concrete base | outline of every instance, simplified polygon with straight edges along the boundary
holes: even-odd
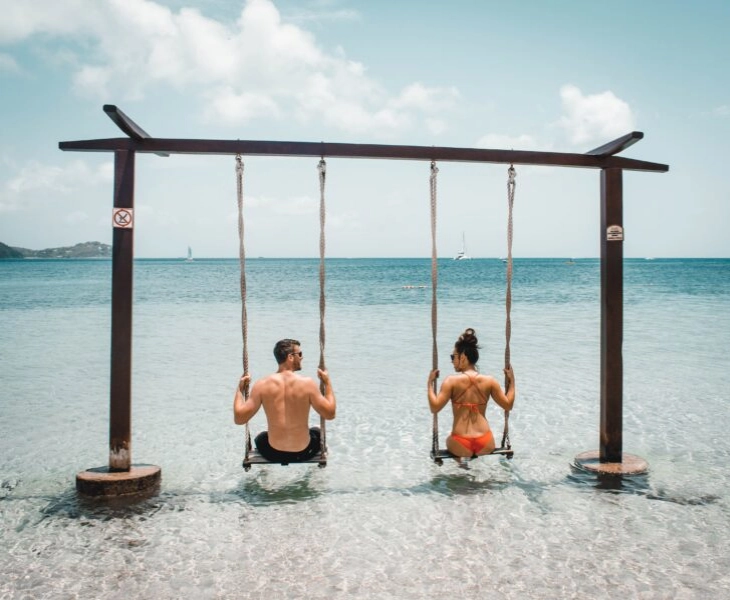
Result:
[[[588,451],[580,454],[575,457],[575,466],[580,469],[590,472],[611,475],[637,475],[645,473],[648,469],[648,462],[637,456],[625,453],[622,454],[622,462],[600,462],[600,455],[599,451]]]
[[[89,469],[78,473],[76,477],[76,488],[78,492],[86,496],[101,497],[113,497],[142,494],[152,491],[161,482],[161,468],[154,465],[132,465],[129,471],[115,472],[110,471],[108,467],[101,467]]]

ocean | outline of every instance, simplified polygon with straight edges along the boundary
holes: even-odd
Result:
[[[431,422],[425,386],[431,365],[430,261],[426,259],[327,259],[326,358],[338,401],[337,419],[328,423],[329,464],[324,470],[311,465],[241,467],[244,431],[232,421],[233,391],[243,368],[238,260],[136,260],[134,292],[132,461],[161,466],[162,482],[158,495],[135,502],[102,502],[76,497],[75,473],[108,464],[111,262],[106,260],[5,260],[0,270],[0,598],[440,598],[454,595],[463,598],[730,598],[729,405],[730,259],[626,259],[624,269],[624,451],[649,461],[647,475],[621,479],[592,476],[571,467],[577,453],[599,449],[600,267],[598,259],[516,259],[514,266],[511,351],[518,396],[509,423],[515,458],[482,457],[464,469],[449,461],[439,467],[430,460]],[[319,348],[319,259],[251,259],[247,260],[249,357],[254,379],[276,370],[272,350],[277,339],[293,336],[302,342],[305,375],[316,376]],[[460,332],[473,326],[482,346],[479,369],[501,378],[505,339],[505,266],[499,259],[443,260],[439,263],[438,348],[442,377],[451,372],[448,357]],[[502,431],[502,412],[492,405],[487,414],[496,433]],[[446,412],[439,419],[442,444],[451,423]],[[266,425],[261,413],[250,424],[254,435]]]

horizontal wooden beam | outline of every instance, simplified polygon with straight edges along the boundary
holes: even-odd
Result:
[[[370,159],[388,159],[511,164],[590,168],[616,168],[641,171],[666,172],[670,168],[666,165],[619,157],[584,154],[451,147],[384,145],[313,142],[189,139],[146,138],[138,140],[127,138],[111,138],[60,142],[59,149],[67,151],[111,152],[121,150],[129,150],[143,153],[198,154],[267,156],[334,157]]]
[[[633,145],[644,137],[644,132],[634,131],[588,152],[586,154],[590,155],[607,156],[613,155],[618,153]]]

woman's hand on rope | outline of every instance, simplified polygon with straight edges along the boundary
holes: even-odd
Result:
[[[505,379],[505,395],[508,406],[503,406],[505,412],[511,411],[514,404],[516,391],[515,386],[515,378],[513,368],[510,366],[504,369]]]
[[[245,395],[249,387],[251,379],[251,374],[245,374],[240,377],[238,388],[240,392]]]
[[[439,376],[439,369],[433,369],[429,374],[428,378],[427,391],[429,406],[432,414],[438,413],[446,404],[450,398],[451,394],[451,391],[449,387],[449,379],[447,378],[442,386],[440,391],[437,396],[436,389],[436,380]]]

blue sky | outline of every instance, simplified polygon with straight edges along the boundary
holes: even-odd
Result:
[[[58,141],[123,136],[101,109],[114,103],[152,135],[161,137],[381,143],[585,152],[635,129],[646,137],[621,155],[670,165],[669,173],[624,173],[625,256],[630,257],[730,257],[730,185],[725,158],[730,155],[729,1],[617,0],[602,3],[573,0],[502,2],[487,0],[420,1],[352,0],[0,0],[0,242],[35,249],[95,240],[111,243],[112,155],[60,152]],[[138,257],[181,257],[191,245],[197,257],[233,257],[238,254],[234,157],[140,155],[137,159],[135,250]],[[327,250],[329,256],[430,256],[428,163],[422,162],[332,159],[327,162]],[[590,257],[599,255],[599,171],[517,166],[514,255],[529,257]],[[246,159],[246,241],[248,256],[316,256],[319,252],[317,159],[252,157]],[[495,257],[506,254],[506,165],[439,164],[438,254],[455,255],[465,235],[470,256]]]

